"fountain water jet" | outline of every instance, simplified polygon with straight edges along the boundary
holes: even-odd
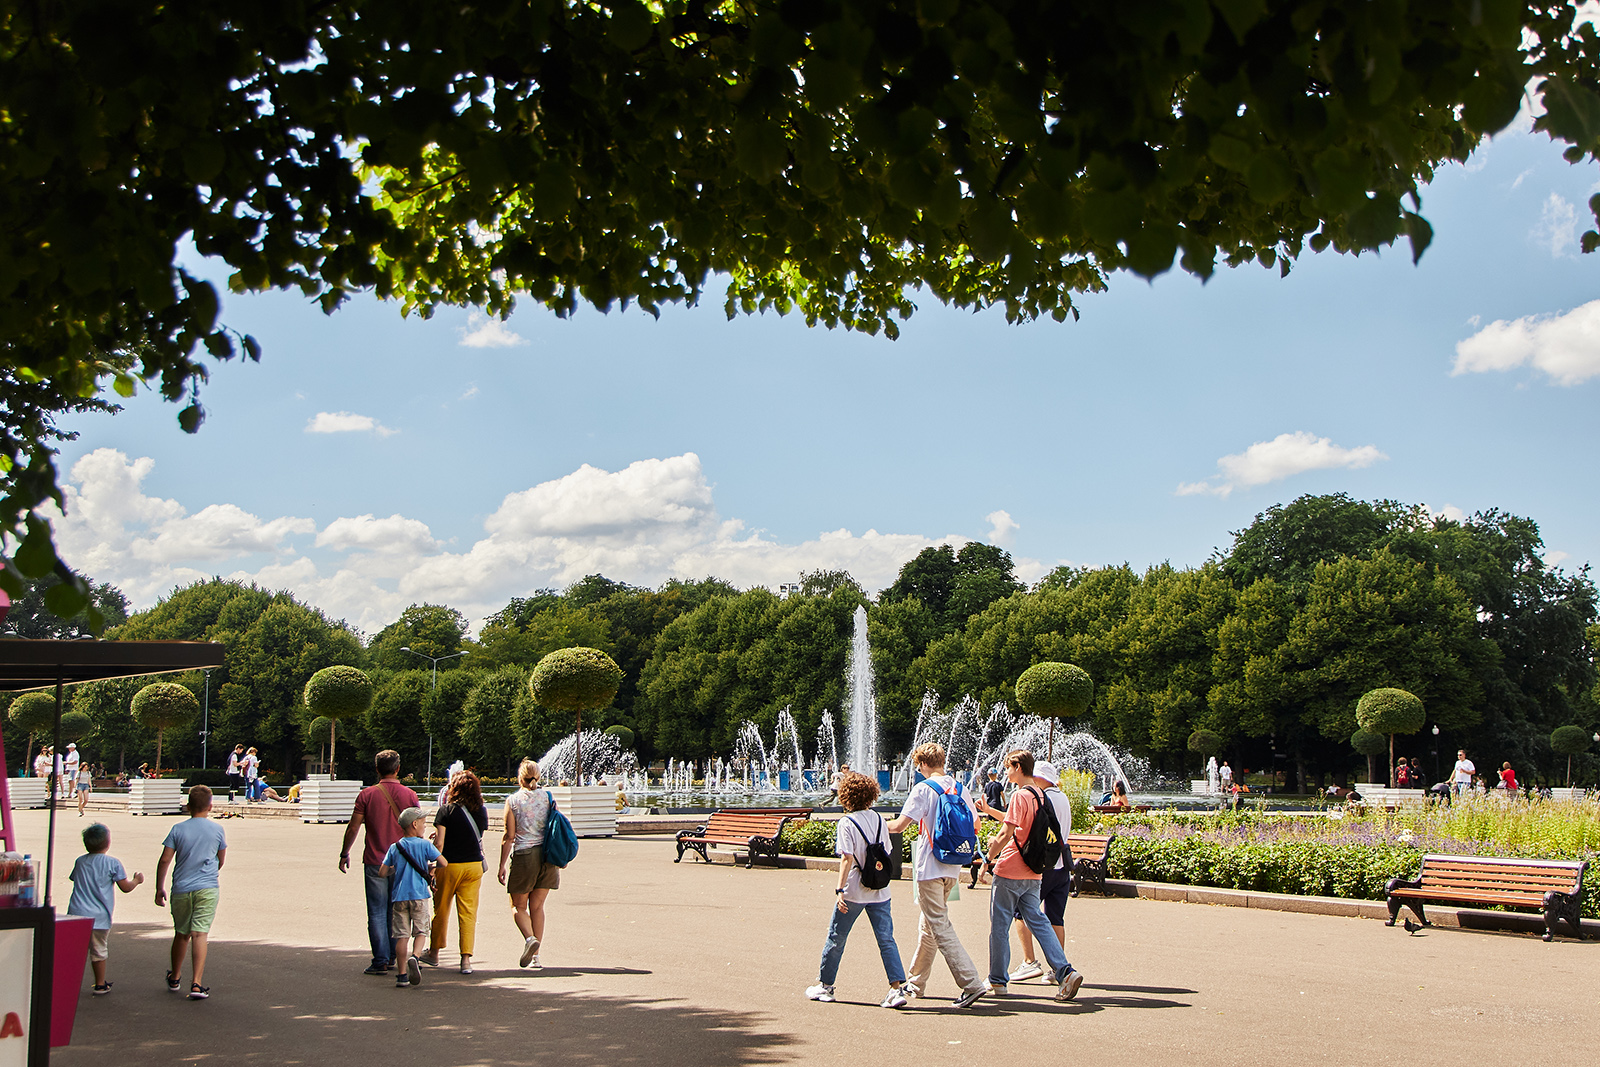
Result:
[[[858,605],[854,613],[854,627],[847,674],[850,702],[846,718],[848,761],[853,769],[871,776],[876,774],[878,763],[878,721],[874,690],[874,675],[868,636],[868,622],[865,607]]]

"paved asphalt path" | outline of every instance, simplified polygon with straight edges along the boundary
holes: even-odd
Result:
[[[949,1007],[956,990],[941,963],[926,998],[899,1012],[877,1008],[885,983],[868,926],[860,923],[846,952],[834,1005],[808,1002],[802,989],[814,981],[834,885],[832,873],[673,863],[670,838],[587,839],[552,899],[541,971],[518,970],[519,939],[499,885],[484,894],[473,977],[454,972],[452,949],[416,990],[360,974],[367,961],[361,876],[335,870],[343,827],[260,819],[225,820],[229,848],[207,976],[213,998],[195,1003],[166,993],[162,980],[170,928],[149,884],[119,899],[110,957],[111,996],[91,998],[85,981],[73,1046],[55,1052],[61,1067],[191,1063],[261,1064],[546,1065],[689,1067],[778,1063],[999,1063],[1010,1057],[1132,1067],[1258,1062],[1350,1065],[1484,1061],[1595,1062],[1600,944],[1444,928],[1413,935],[1366,920],[1130,899],[1078,898],[1068,906],[1069,957],[1087,978],[1077,1001],[1055,1005],[1050,986],[1029,983],[963,1012]],[[103,816],[113,832],[112,854],[151,880],[171,818]],[[986,969],[987,892],[979,889],[951,904],[957,928],[981,970]],[[59,820],[56,901],[64,910],[81,819],[69,811]],[[904,959],[914,951],[916,911],[909,883],[895,883],[893,912]],[[18,813],[23,846],[42,853],[44,812]]]

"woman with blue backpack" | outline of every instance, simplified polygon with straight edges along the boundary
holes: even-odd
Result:
[[[518,772],[519,789],[505,799],[504,828],[498,877],[510,894],[516,927],[525,939],[519,962],[520,967],[539,969],[538,953],[545,934],[545,903],[550,892],[560,886],[560,872],[576,852],[576,840],[567,819],[556,810],[552,794],[546,789],[537,788],[541,776],[536,761],[524,758]]]
[[[917,746],[912,753],[913,764],[924,778],[911,789],[899,816],[886,823],[891,834],[902,831],[915,822],[919,829],[912,861],[919,909],[918,945],[903,992],[909,997],[925,996],[936,955],[942,955],[960,991],[953,1006],[966,1009],[990,991],[988,986],[963,947],[949,917],[948,902],[957,886],[964,867],[979,855],[977,835],[978,812],[970,793],[952,776],[946,773],[946,753],[942,746],[931,742]]]
[[[879,1006],[902,1009],[908,1001],[901,991],[905,976],[893,932],[889,885],[896,867],[888,851],[894,846],[884,819],[870,808],[879,793],[877,783],[863,774],[842,771],[836,792],[845,813],[836,825],[836,853],[840,856],[839,877],[817,983],[806,989],[808,999],[833,1003],[835,982],[846,941],[855,922],[864,912],[873,928],[890,988]]]

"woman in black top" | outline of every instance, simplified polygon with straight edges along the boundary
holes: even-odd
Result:
[[[460,971],[464,974],[472,974],[471,959],[474,950],[476,918],[482,879],[485,867],[482,836],[489,823],[478,777],[470,771],[462,771],[451,779],[444,804],[439,807],[434,818],[433,841],[449,865],[435,877],[430,949],[418,959],[432,966],[437,966],[440,950],[445,946],[449,903],[454,899],[461,947]]]

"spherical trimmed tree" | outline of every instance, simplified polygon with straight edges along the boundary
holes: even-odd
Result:
[[[61,736],[64,741],[76,742],[86,737],[94,731],[94,723],[91,717],[85,712],[74,710],[70,710],[63,713],[61,721]]]
[[[1088,673],[1076,665],[1058,662],[1045,662],[1028,667],[1018,678],[1015,689],[1018,702],[1024,711],[1050,720],[1049,738],[1047,742],[1047,759],[1053,758],[1053,736],[1055,720],[1062,717],[1079,717],[1087,712],[1093,697],[1094,685]]]
[[[536,704],[553,711],[571,711],[575,713],[575,781],[581,781],[581,715],[583,711],[604,708],[612,701],[622,682],[623,672],[610,656],[598,649],[580,646],[557,650],[546,655],[535,667],[529,679],[530,690]]]
[[[1203,761],[1217,754],[1223,748],[1224,738],[1216,732],[1205,728],[1198,728],[1189,735],[1186,748],[1199,754]]]
[[[158,778],[161,770],[164,729],[187,724],[200,710],[199,701],[189,689],[174,682],[158,682],[144,687],[132,698],[131,711],[134,718],[141,726],[157,731],[158,743],[155,767],[155,773]]]
[[[1566,783],[1570,789],[1572,757],[1587,750],[1591,742],[1591,736],[1588,730],[1575,725],[1565,725],[1555,729],[1550,736],[1550,744],[1553,751],[1568,756]]]
[[[304,704],[315,717],[328,719],[329,752],[327,768],[332,776],[336,751],[336,737],[332,722],[365,713],[371,705],[374,697],[374,686],[365,672],[355,667],[346,665],[333,665],[317,671],[307,682],[304,691]]]
[[[55,698],[52,692],[37,690],[24,693],[16,697],[10,705],[8,716],[13,724],[28,734],[24,765],[28,765],[33,757],[31,751],[36,735],[50,731],[54,724],[55,714]]]
[[[603,733],[617,737],[621,749],[631,749],[635,742],[635,734],[630,728],[620,725],[615,725],[605,729]]]
[[[1389,736],[1388,778],[1390,788],[1395,788],[1393,738],[1395,733],[1412,734],[1421,729],[1427,719],[1422,700],[1404,689],[1384,687],[1372,690],[1363,695],[1357,703],[1355,720],[1362,729]]]
[[[1355,750],[1367,757],[1368,781],[1373,781],[1376,776],[1375,759],[1386,751],[1390,744],[1389,740],[1384,734],[1358,727],[1349,741]]]

